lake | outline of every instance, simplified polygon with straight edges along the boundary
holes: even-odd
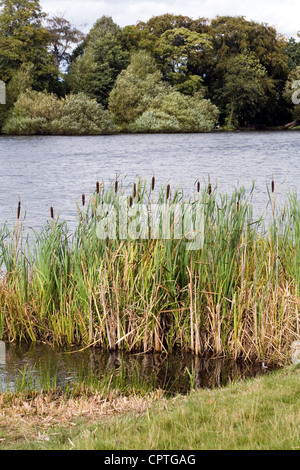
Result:
[[[245,186],[247,193],[251,190],[253,180],[256,184],[253,196],[254,212],[259,215],[266,209],[268,198],[267,188],[270,184],[273,175],[279,204],[283,204],[287,192],[299,190],[300,158],[300,132],[271,132],[257,131],[224,133],[220,132],[200,134],[163,134],[67,137],[42,136],[20,137],[0,136],[0,222],[11,222],[15,216],[20,196],[23,216],[25,208],[27,224],[36,228],[44,224],[50,216],[50,206],[53,206],[56,214],[60,211],[61,218],[71,222],[77,214],[75,201],[81,202],[81,193],[92,194],[97,180],[102,181],[108,186],[115,181],[116,175],[123,186],[131,185],[138,176],[150,180],[154,174],[158,186],[168,183],[174,188],[180,185],[189,194],[195,190],[195,180],[208,181],[208,177],[213,185],[217,184],[220,192],[231,192],[234,186]]]

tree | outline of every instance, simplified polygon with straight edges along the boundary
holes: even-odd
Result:
[[[291,108],[292,106],[292,111],[293,119],[299,121],[300,119],[300,64],[289,73],[288,79],[285,85],[284,93],[284,97]]]
[[[259,109],[265,104],[266,96],[266,90],[272,85],[268,79],[266,70],[260,63],[255,54],[246,52],[232,57],[227,61],[227,70],[225,74],[223,87],[219,90],[218,95],[225,106],[228,105],[230,112],[227,120],[227,124],[229,128],[239,121],[244,124],[249,122],[250,119],[254,117]]]
[[[78,56],[71,64],[69,71],[68,83],[72,92],[77,92],[82,91],[92,98],[94,98],[100,103],[107,107],[108,98],[109,94],[113,87],[117,77],[122,70],[129,64],[129,53],[123,49],[121,28],[115,24],[111,18],[103,16],[95,24],[87,36],[82,49],[83,53]],[[88,68],[83,67],[82,64],[88,64]],[[77,89],[80,83],[81,90]]]
[[[206,71],[204,84],[208,86],[209,91],[209,95],[213,102],[220,106],[221,104],[217,98],[222,90],[225,78],[228,71],[228,62],[231,57],[238,56],[245,53],[253,53],[264,68],[270,80],[269,85],[265,90],[265,105],[258,110],[254,118],[260,121],[266,123],[282,120],[285,113],[281,99],[283,88],[287,77],[288,69],[288,61],[285,51],[286,39],[277,33],[276,29],[265,24],[247,20],[243,17],[237,17],[225,16],[216,18],[211,21],[211,32],[214,51],[213,55],[214,59]]]
[[[201,34],[182,27],[168,30],[163,33],[158,41],[154,50],[155,55],[163,73],[164,78],[166,79],[180,91],[191,94],[200,89],[202,81],[202,76],[204,72],[204,65],[207,55],[211,52],[212,48],[211,39],[209,35],[205,34]]]
[[[208,20],[205,18],[201,18],[194,20],[187,16],[170,14],[166,14],[152,17],[146,22],[140,22],[134,27],[131,27],[131,30],[134,35],[134,28],[139,32],[139,48],[147,49],[152,52],[158,40],[165,32],[173,29],[182,28],[188,29],[190,31],[194,31],[201,34],[208,33],[210,28],[208,24]]]
[[[155,97],[159,97],[167,93],[169,89],[168,85],[162,81],[162,75],[150,53],[145,51],[139,51],[132,55],[130,64],[127,69],[121,72],[116,81],[115,85],[110,94],[109,99],[109,110],[115,117],[118,123],[127,125],[133,121],[147,109]]]
[[[300,40],[299,42],[300,36],[300,32],[297,33],[298,38],[297,42],[295,38],[290,38],[285,48],[285,53],[286,53],[288,57],[288,61],[289,69],[292,70],[296,68],[298,66],[300,66]]]
[[[47,24],[46,28],[49,33],[50,47],[50,51],[54,57],[58,73],[60,68],[64,68],[70,63],[71,57],[70,49],[72,45],[77,44],[84,40],[84,35],[81,31],[76,28],[72,26],[70,22],[64,18],[60,16],[55,16],[51,18],[47,18]]]
[[[16,71],[24,64],[33,64],[33,82],[35,87],[41,89],[48,87],[49,83],[57,78],[56,70],[52,58],[48,53],[49,33],[41,24],[46,15],[42,11],[38,0],[0,0],[0,5],[2,8],[0,16],[0,61],[1,79],[6,82],[10,81]]]
[[[218,109],[208,100],[204,100],[201,93],[196,93],[193,97],[184,95],[162,80],[162,75],[150,53],[145,51],[140,51],[132,55],[131,62],[127,69],[120,74],[110,95],[109,102],[109,109],[116,119],[124,128],[134,132],[163,131],[198,131],[209,130],[214,127],[218,120]]]

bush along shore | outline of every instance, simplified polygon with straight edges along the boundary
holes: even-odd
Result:
[[[273,181],[269,195],[272,212],[271,220],[253,220],[251,196],[247,197],[244,189],[234,189],[230,196],[220,194],[210,184],[202,188],[198,181],[196,191],[187,199],[180,188],[174,190],[168,185],[157,190],[154,177],[150,182],[138,180],[126,191],[117,182],[109,189],[97,181],[95,193],[86,198],[84,194],[78,208],[78,223],[72,232],[64,221],[58,220],[51,206],[49,221],[40,231],[29,233],[21,216],[22,210],[20,201],[15,222],[12,228],[2,224],[0,235],[0,254],[2,270],[0,285],[0,339],[8,341],[46,342],[53,345],[79,345],[139,352],[172,352],[177,349],[204,356],[223,356],[255,360],[284,361],[288,354],[291,343],[299,338],[300,325],[298,312],[300,276],[300,206],[295,194],[289,195],[285,206],[277,210]],[[202,243],[194,249],[187,249],[187,237],[177,235],[176,212],[183,204],[193,209],[198,205],[202,207]],[[168,211],[170,237],[149,236],[149,228],[145,223],[145,214],[151,213],[153,201]],[[127,238],[120,232],[124,230],[120,225],[120,206],[127,211]],[[195,210],[190,212],[190,224],[195,228]],[[140,236],[133,238],[133,225]],[[106,237],[101,233],[106,226]]]

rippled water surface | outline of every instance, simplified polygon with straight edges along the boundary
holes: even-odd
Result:
[[[80,201],[82,193],[90,194],[94,191],[96,180],[104,181],[107,185],[114,181],[117,174],[124,186],[131,184],[137,175],[150,180],[154,174],[159,185],[169,183],[174,187],[180,185],[190,194],[194,189],[194,183],[198,179],[207,181],[209,176],[212,183],[217,183],[220,192],[230,192],[234,186],[244,186],[248,192],[255,181],[253,201],[256,213],[261,213],[266,207],[268,198],[266,186],[274,176],[279,203],[284,202],[286,193],[299,188],[300,160],[300,132],[285,132],[252,132],[189,134],[125,135],[111,136],[63,137],[44,136],[32,137],[0,137],[0,222],[11,221],[16,211],[19,195],[22,203],[22,210],[26,209],[28,223],[35,227],[43,225],[49,216],[49,206],[53,206],[57,214],[60,209],[61,218],[71,220],[76,214],[76,201]]]

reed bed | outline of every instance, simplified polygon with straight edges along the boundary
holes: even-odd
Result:
[[[149,352],[170,353],[176,349],[192,352],[196,355],[278,361],[284,360],[293,341],[299,339],[300,328],[299,311],[300,251],[300,206],[296,194],[290,194],[284,207],[277,209],[273,181],[269,195],[271,218],[254,220],[251,199],[242,188],[235,188],[230,196],[219,194],[217,188],[197,182],[194,193],[185,198],[181,188],[172,189],[169,184],[157,190],[154,177],[149,184],[139,178],[128,192],[117,179],[111,187],[105,188],[104,184],[97,182],[95,192],[89,196],[83,195],[78,208],[78,222],[75,230],[70,230],[66,223],[55,216],[55,208],[51,207],[49,220],[40,232],[25,232],[19,203],[13,229],[3,224],[0,230],[0,264],[3,268],[0,283],[0,338],[7,341],[41,341],[56,345],[73,345],[82,348],[91,346],[113,350],[123,350],[141,353]],[[147,206],[153,201],[171,208],[184,202],[192,205],[200,201],[204,208],[204,243],[200,249],[187,251],[185,239],[176,239],[172,231],[170,239],[141,238],[137,240],[123,239],[117,230],[114,238],[100,240],[97,234],[98,209],[105,205],[112,209],[118,207],[121,201],[131,208],[137,203]]]

